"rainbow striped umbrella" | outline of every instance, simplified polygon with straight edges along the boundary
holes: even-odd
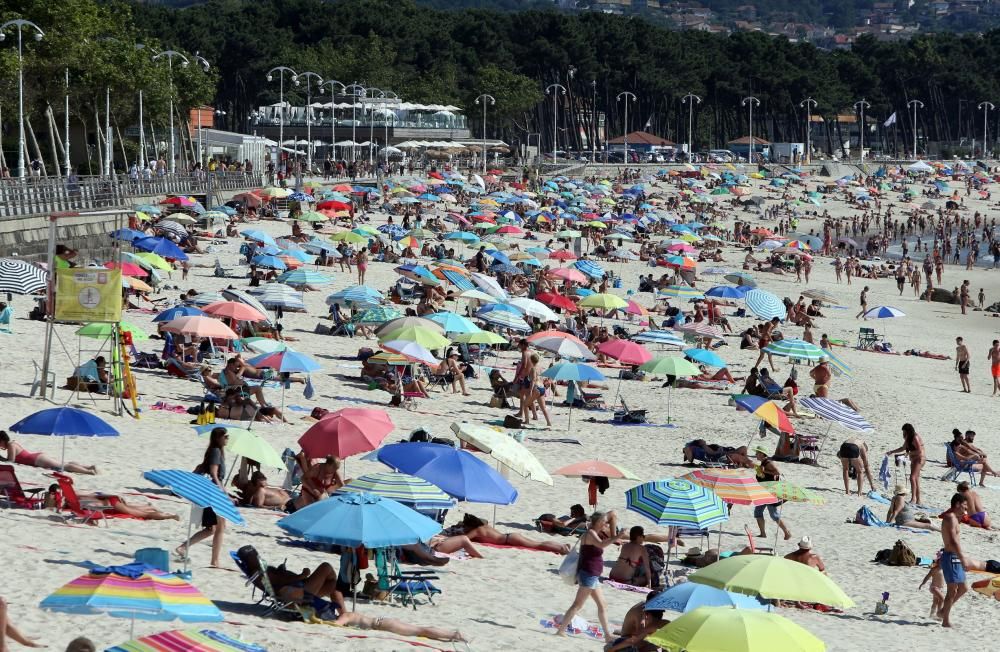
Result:
[[[63,613],[82,614],[94,614],[107,613],[114,617],[149,620],[168,621],[179,619],[185,622],[219,622],[223,620],[222,612],[194,586],[175,575],[155,570],[144,564],[132,564],[127,566],[96,568],[86,575],[77,578],[57,590],[39,604],[42,609]]]
[[[673,526],[703,529],[728,520],[728,512],[721,498],[710,490],[684,479],[669,479],[649,482],[634,487],[626,492],[626,501],[627,509],[641,514],[662,526]]]
[[[696,470],[681,477],[683,479],[711,490],[727,503],[753,506],[770,504],[778,502],[778,498],[761,485],[753,475],[749,475],[749,471],[744,469],[720,469],[710,468]]]
[[[266,648],[231,638],[221,633],[206,629],[201,631],[191,630],[182,631],[180,630],[164,632],[131,640],[116,646],[106,649],[105,652],[221,652],[266,652]]]

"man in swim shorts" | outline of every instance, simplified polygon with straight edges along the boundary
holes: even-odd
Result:
[[[949,509],[942,514],[942,533],[944,549],[939,562],[947,585],[947,592],[939,614],[942,620],[942,627],[951,627],[950,616],[951,610],[955,603],[967,592],[965,569],[965,556],[961,549],[959,525],[968,511],[968,499],[963,493],[955,493],[952,498]]]
[[[971,489],[968,481],[962,481],[957,486],[957,491],[966,497],[967,503],[968,519],[963,522],[974,527],[979,527],[985,529],[990,529],[991,522],[982,500],[978,493]]]
[[[989,351],[987,357],[991,366],[991,372],[993,380],[993,391],[992,395],[996,396],[999,390],[1000,392],[1000,340],[993,340],[991,349]]]
[[[970,367],[970,355],[967,347],[964,343],[962,337],[956,337],[956,368],[958,372],[964,393],[971,393],[969,377]]]

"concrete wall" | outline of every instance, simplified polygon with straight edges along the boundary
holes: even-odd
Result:
[[[112,252],[112,242],[108,235],[116,228],[116,215],[106,213],[100,213],[63,218],[57,222],[57,241],[79,251],[81,260],[97,259],[106,261]],[[47,259],[49,232],[49,217],[26,217],[0,220],[0,257],[17,257],[44,263]]]

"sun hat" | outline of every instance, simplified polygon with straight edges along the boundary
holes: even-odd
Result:
[[[692,557],[701,556],[703,553],[700,547],[696,547],[688,548],[685,554],[686,557]]]
[[[897,484],[894,489],[894,495],[904,495],[908,494],[908,492],[905,486]]]
[[[761,446],[757,446],[754,450],[755,455],[756,454],[758,453],[768,457],[768,451],[764,448]]]
[[[806,550],[810,550],[812,547],[811,537],[807,536],[802,537],[799,541],[798,544],[799,549]]]

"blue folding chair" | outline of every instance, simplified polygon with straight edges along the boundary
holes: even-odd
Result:
[[[976,462],[972,460],[960,461],[955,454],[950,444],[945,444],[947,459],[950,467],[941,479],[947,481],[956,481],[964,473],[969,475],[969,482],[971,486],[976,486],[975,467]]]

